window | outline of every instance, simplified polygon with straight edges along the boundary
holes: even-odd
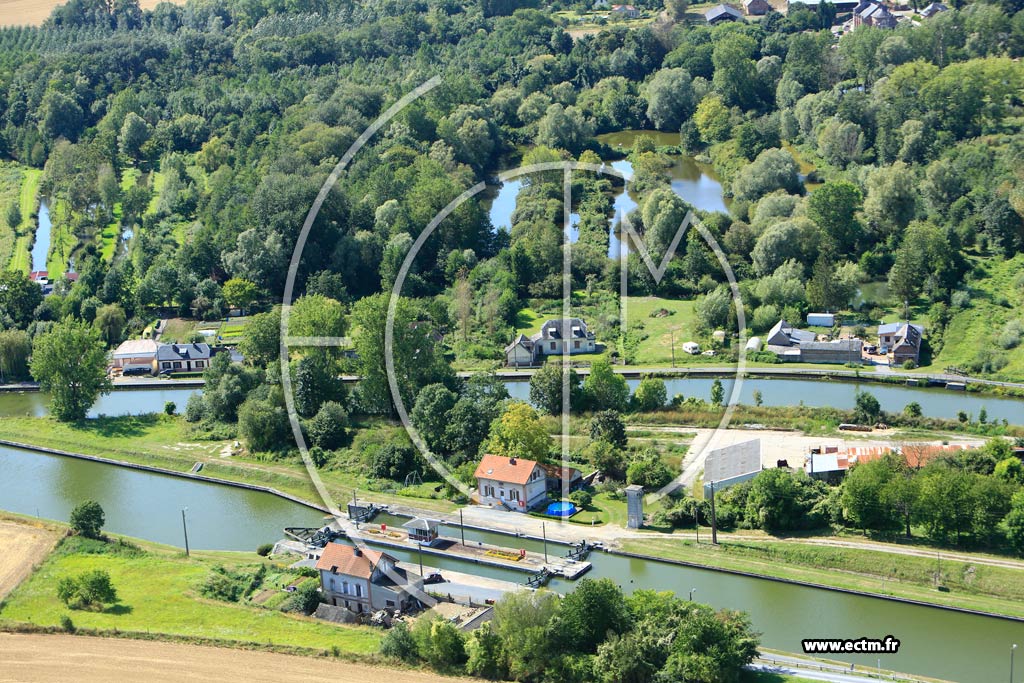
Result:
[[[171,363],[169,362],[163,362],[162,365],[163,369],[170,369],[171,367]]]
[[[197,369],[205,367],[204,366],[204,361],[200,360],[195,362],[195,366]]]
[[[336,582],[334,578],[331,578],[330,581],[330,588],[332,591],[334,590],[336,586]]]
[[[356,597],[362,597],[362,587],[360,584],[356,584],[355,587],[355,593]]]
[[[176,369],[181,369],[183,364],[179,361],[175,361],[174,363],[173,361],[173,368]]]
[[[342,592],[346,594],[348,594],[348,583],[347,581],[343,581],[342,586]],[[333,584],[333,579],[332,581],[332,586]]]
[[[386,600],[386,606],[389,607],[395,607],[395,601],[391,600]]]
[[[557,342],[554,341],[550,342],[550,348],[551,350],[555,350],[556,348],[556,343]]]
[[[576,349],[580,349],[581,345],[580,341],[576,340],[575,342],[574,340],[574,348]]]
[[[519,490],[514,488],[511,492],[511,494],[512,500],[517,501],[521,500],[520,499]]]

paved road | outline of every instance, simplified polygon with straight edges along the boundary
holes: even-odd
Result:
[[[899,674],[882,668],[880,675],[873,667],[858,665],[856,670],[851,671],[849,667],[791,655],[770,653],[759,658],[747,668],[788,675],[796,675],[807,679],[837,683],[876,683],[883,681],[913,682],[920,679]]]

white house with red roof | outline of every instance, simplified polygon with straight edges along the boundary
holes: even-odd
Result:
[[[544,467],[536,461],[490,454],[485,454],[478,465],[474,475],[477,480],[480,504],[502,505],[511,510],[522,512],[528,511],[547,499],[547,472]]]
[[[356,547],[332,542],[325,546],[316,566],[320,576],[321,591],[328,604],[343,607],[358,614],[397,609],[408,610],[419,603],[409,592],[413,587],[423,590],[422,576],[397,567],[397,559],[381,551]]]

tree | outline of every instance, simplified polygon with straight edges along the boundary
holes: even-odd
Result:
[[[551,446],[551,441],[546,428],[534,409],[524,402],[511,402],[500,417],[491,424],[488,444],[489,452],[502,456],[545,461]]]
[[[713,82],[714,90],[720,94],[727,105],[740,107],[745,110],[759,106],[761,90],[755,61],[753,57],[757,50],[757,40],[740,32],[733,32],[720,37],[714,41],[712,60],[714,68]]]
[[[716,406],[721,406],[724,401],[724,388],[722,383],[719,379],[715,379],[712,385],[711,392],[711,403]]]
[[[471,675],[492,680],[504,678],[505,670],[501,638],[495,631],[491,622],[485,622],[481,627],[471,632],[466,641],[465,647],[467,655],[466,670]]]
[[[812,512],[825,495],[826,484],[813,480],[802,470],[793,473],[783,468],[775,468],[761,471],[752,481],[747,495],[745,519],[755,527],[773,533],[818,527],[822,522],[820,515]]]
[[[26,379],[30,378],[29,367],[29,361],[31,354],[32,344],[31,339],[27,332],[20,330],[2,330],[0,334],[0,383]]]
[[[650,491],[662,488],[672,480],[672,472],[662,460],[658,453],[652,449],[646,449],[634,458],[627,468],[626,477],[628,484],[637,484]]]
[[[340,404],[334,401],[325,401],[308,424],[307,428],[311,440],[314,445],[326,450],[331,450],[341,447],[346,443],[348,435],[347,429],[349,422],[347,410]]]
[[[564,107],[560,104],[556,103],[550,106],[542,119],[538,122],[537,143],[555,149],[565,149],[575,154],[581,151],[586,142],[593,134],[593,128],[580,111],[574,106]]]
[[[633,405],[635,410],[642,412],[649,412],[658,410],[665,406],[667,402],[667,390],[664,381],[659,378],[651,377],[646,377],[641,380],[636,389],[633,398]]]
[[[665,0],[664,3],[666,14],[673,23],[677,23],[681,22],[685,19],[685,15],[688,8],[688,0]]]
[[[858,464],[851,469],[842,484],[842,502],[844,518],[863,531],[871,530],[886,531],[901,528],[902,518],[899,511],[889,498],[889,483],[899,475],[899,459],[891,454],[881,459]]]
[[[591,441],[604,441],[619,449],[625,449],[627,445],[627,438],[625,426],[620,412],[613,410],[606,410],[595,413],[589,423]]]
[[[88,538],[99,538],[103,526],[105,522],[105,513],[99,503],[91,500],[87,500],[79,504],[73,509],[69,519],[69,524],[74,532]]]
[[[590,374],[584,379],[583,390],[588,406],[594,410],[616,410],[621,412],[628,406],[629,394],[629,388],[625,378],[614,372],[609,361],[605,358],[601,358],[592,362]]]
[[[857,390],[855,394],[855,399],[854,420],[860,424],[873,425],[877,423],[881,416],[881,409],[878,400],[871,394],[865,391]]]
[[[416,643],[419,656],[436,668],[443,670],[451,669],[463,663],[466,657],[463,633],[448,620],[439,617],[434,619],[421,619],[417,621],[412,630],[412,636]]]
[[[567,651],[591,653],[596,652],[599,644],[607,638],[609,634],[623,634],[631,628],[632,620],[623,592],[610,578],[596,579],[583,579],[562,601],[559,613],[560,636]]]
[[[245,328],[245,334],[239,343],[238,349],[248,363],[262,367],[279,358],[281,353],[280,342],[281,314],[280,307],[275,306],[271,311],[255,315],[250,318]]]
[[[732,305],[732,294],[728,286],[723,285],[716,288],[706,295],[698,300],[695,306],[695,314],[699,329],[707,331],[715,330],[726,326],[728,322],[730,309]]]
[[[235,277],[225,282],[222,288],[222,295],[229,306],[240,309],[244,312],[252,303],[256,301],[259,295],[259,291],[256,284],[243,278]]]
[[[563,369],[559,363],[549,362],[542,366],[530,379],[530,402],[547,414],[556,415],[561,414],[563,406],[563,384],[566,372],[568,373],[570,404],[578,403],[581,389],[581,382],[578,374],[573,368]]]
[[[1024,466],[1018,458],[1010,456],[998,462],[994,470],[994,476],[1005,481],[1020,483],[1024,483]]]
[[[383,656],[403,661],[407,663],[414,663],[418,657],[416,642],[411,633],[406,622],[401,621],[394,624],[392,628],[385,633],[380,644],[380,652]]]
[[[1024,490],[1020,490],[1013,495],[1009,512],[1004,519],[1002,523],[1002,527],[1012,548],[1019,554],[1024,556]]]
[[[25,328],[33,319],[34,310],[43,302],[42,288],[21,271],[7,270],[0,272],[0,320],[7,316],[16,327]]]
[[[152,133],[152,129],[144,119],[134,112],[129,112],[125,118],[118,137],[118,145],[122,154],[131,159],[140,158],[143,145],[148,141]]]
[[[972,498],[973,477],[978,476],[936,465],[921,474],[920,494],[917,507],[917,520],[924,524],[930,537],[936,541],[945,542],[952,536],[958,544],[963,534],[970,528],[970,522],[975,507]]]
[[[863,200],[859,187],[848,181],[840,180],[825,183],[811,194],[807,201],[807,216],[819,226],[830,239],[835,246],[837,253],[846,254],[853,252],[856,245],[861,236],[862,228],[855,216]]]
[[[391,479],[399,482],[416,467],[416,454],[411,446],[404,444],[387,444],[370,455],[368,476],[379,479]]]
[[[421,389],[411,414],[411,421],[432,452],[437,453],[447,453],[446,432],[450,424],[449,415],[458,400],[458,395],[441,384],[432,384]]]
[[[31,363],[31,373],[43,389],[51,393],[51,412],[60,421],[75,421],[84,419],[89,409],[100,395],[108,393],[113,388],[106,372],[107,358],[105,345],[99,336],[99,332],[83,322],[76,322],[70,319],[55,325],[50,331],[35,338]]]
[[[754,201],[776,190],[782,189],[789,194],[803,194],[803,187],[799,177],[799,167],[789,152],[781,149],[769,149],[760,153],[752,163],[742,168],[733,183],[733,192],[737,198]]]
[[[559,597],[553,593],[546,591],[516,591],[504,595],[495,606],[494,617],[495,631],[501,639],[510,678],[521,681],[538,679],[549,667],[558,654],[549,632],[549,625],[559,609]]]
[[[109,346],[113,346],[122,340],[127,319],[124,309],[119,304],[113,303],[102,306],[98,309],[93,324],[100,332],[105,343]]]
[[[694,120],[701,137],[705,142],[712,143],[728,139],[730,128],[730,112],[723,102],[721,97],[717,95],[710,95],[701,100],[696,109]]]
[[[647,116],[658,130],[678,132],[683,122],[689,119],[695,111],[697,103],[691,76],[684,68],[661,69],[654,74],[647,87]],[[685,2],[682,10],[685,14]]]
[[[18,202],[13,202],[8,206],[5,218],[7,224],[10,229],[15,230],[19,227],[23,219]]]
[[[864,213],[872,227],[882,237],[903,230],[913,218],[916,211],[917,183],[913,171],[902,162],[898,162],[892,166],[876,168],[867,178],[867,195],[864,201]]]
[[[238,435],[245,442],[248,449],[253,452],[274,452],[281,451],[293,445],[291,428],[287,413],[283,407],[271,401],[254,396],[243,403],[238,410]]]

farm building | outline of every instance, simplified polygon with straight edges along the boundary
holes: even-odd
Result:
[[[807,313],[807,324],[811,326],[830,327],[835,326],[836,318],[834,314],[826,313]]]
[[[759,438],[713,450],[708,455],[705,462],[704,477],[704,494],[706,499],[711,496],[713,485],[715,490],[719,490],[752,479],[762,470],[761,457],[761,446]]]

